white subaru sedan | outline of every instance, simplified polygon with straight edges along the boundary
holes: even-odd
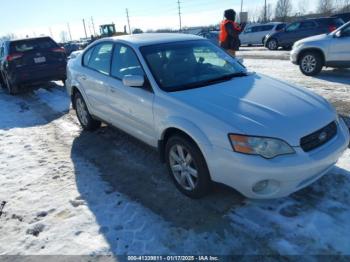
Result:
[[[100,127],[102,122],[112,125],[159,150],[161,158],[166,164],[177,188],[186,195],[193,198],[199,198],[207,194],[213,181],[230,186],[249,198],[264,199],[284,197],[309,185],[329,172],[349,145],[349,132],[344,122],[326,100],[304,88],[296,87],[269,77],[249,72],[245,67],[221,49],[209,41],[197,36],[177,34],[140,34],[136,35],[102,39],[92,44],[81,54],[69,61],[66,86],[81,125],[85,130],[92,131]]]

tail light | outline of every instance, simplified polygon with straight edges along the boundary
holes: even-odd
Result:
[[[338,28],[334,25],[330,25],[328,28],[329,32],[332,32],[336,30]]]
[[[55,48],[51,50],[54,52],[59,53],[65,53],[65,49],[63,48]]]
[[[6,57],[6,61],[10,62],[20,58],[24,55],[21,53],[13,53],[15,54],[11,54]]]

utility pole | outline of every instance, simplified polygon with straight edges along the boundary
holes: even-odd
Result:
[[[88,38],[87,33],[85,21],[85,19],[83,19],[83,23],[85,35],[86,40]]]
[[[52,28],[50,27],[49,26],[49,32],[52,39],[53,37]]]
[[[177,0],[178,7],[178,11],[179,19],[180,33],[182,30],[182,24],[181,9],[181,4],[180,0]]]
[[[91,21],[93,29],[94,35],[95,36],[96,36],[96,32],[95,28],[94,21],[93,17],[91,17]]]
[[[265,0],[264,13],[264,21],[266,24],[267,20],[267,0]]]
[[[70,38],[70,41],[72,41],[72,36],[70,26],[68,22],[67,25],[67,26]]]
[[[126,9],[127,23],[128,21],[129,34],[132,35],[131,26],[130,25],[130,21],[128,9]]]
[[[244,0],[241,0],[241,7],[240,11],[242,14],[243,10],[243,4]]]

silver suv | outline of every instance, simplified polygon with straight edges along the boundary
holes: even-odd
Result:
[[[302,73],[308,76],[313,76],[319,74],[324,66],[335,68],[350,68],[350,21],[348,23],[329,34],[325,34],[303,39],[294,44],[291,54],[291,61],[295,64],[299,65]]]

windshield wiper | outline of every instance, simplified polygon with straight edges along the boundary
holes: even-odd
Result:
[[[206,86],[210,85],[224,82],[232,80],[234,78],[239,77],[243,77],[248,76],[248,73],[246,72],[238,72],[234,73],[226,75],[213,79],[211,79],[199,82],[189,84],[182,86],[181,87],[181,88],[173,90],[173,92],[180,91],[197,88]]]
[[[237,77],[243,77],[249,75],[245,72],[236,72],[238,73],[234,73],[222,76],[218,78],[212,79],[197,83],[197,85],[202,86],[218,83],[223,82],[225,82]]]

